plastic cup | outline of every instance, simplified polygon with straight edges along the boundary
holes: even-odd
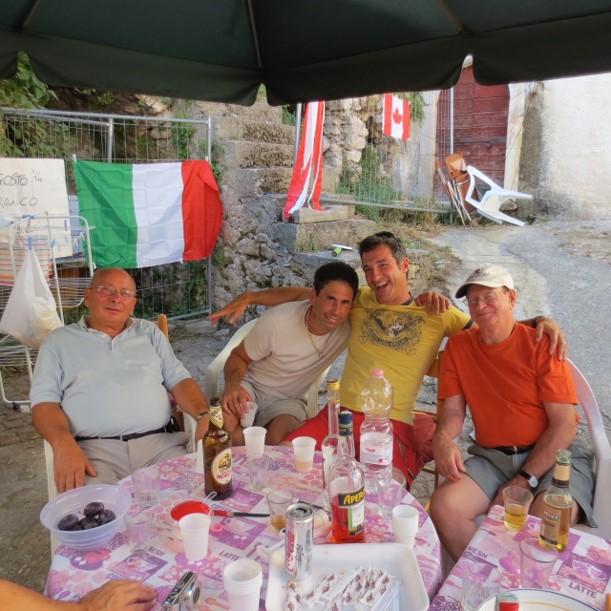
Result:
[[[258,611],[260,604],[260,592],[263,578],[261,565],[257,562],[247,558],[241,558],[225,566],[223,574],[223,581],[225,590],[228,596],[229,606],[230,611]]]
[[[378,505],[382,516],[386,518],[390,518],[392,514],[392,509],[396,506],[400,504],[406,493],[406,479],[400,470],[393,467],[392,478],[378,478],[376,481],[376,488],[378,500]]]
[[[135,471],[132,475],[134,497],[137,504],[143,508],[150,508],[157,502],[160,489],[160,479],[158,470],[154,467],[147,467]]]
[[[132,547],[133,551],[144,551],[151,542],[152,526],[153,515],[148,511],[143,511],[135,515],[126,514],[125,519],[127,536]]]
[[[283,490],[272,490],[267,495],[267,500],[269,508],[271,524],[278,530],[280,530],[286,526],[286,515],[288,507],[293,503],[293,497],[291,493]]]
[[[504,509],[504,524],[509,530],[518,531],[522,529],[526,523],[527,519],[528,511],[533,500],[533,496],[531,492],[524,488],[517,486],[509,486],[503,489]]]
[[[240,423],[243,428],[251,427],[253,425],[258,407],[257,403],[253,401],[249,401],[245,404],[248,410],[246,414],[241,417]]]
[[[419,525],[419,513],[417,509],[410,505],[403,504],[395,506],[392,510],[392,528],[395,541],[413,546],[415,538]]]
[[[265,439],[267,431],[266,427],[250,426],[243,430],[244,439],[245,439],[246,452],[247,458],[257,458],[263,455],[265,444]]]
[[[209,531],[211,519],[210,514],[200,513],[192,513],[186,515],[179,520],[180,529],[183,541],[185,556],[190,561],[197,561],[202,559],[206,556],[208,551]]]
[[[292,440],[293,450],[294,450],[295,466],[296,470],[300,472],[307,472],[312,468],[316,443],[314,438],[306,436],[300,436]]]
[[[264,454],[256,458],[248,458],[247,461],[249,472],[250,484],[253,489],[260,490],[264,488],[267,484],[267,480],[270,458]]]
[[[529,537],[524,539],[520,542],[521,564],[521,588],[532,588],[547,589],[549,580],[555,563],[558,558],[558,551],[552,546],[539,541],[539,539],[534,537]]]

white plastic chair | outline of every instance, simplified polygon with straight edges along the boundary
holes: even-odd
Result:
[[[500,207],[504,200],[509,199],[533,199],[532,195],[520,192],[504,189],[498,185],[491,179],[476,168],[470,165],[466,167],[470,178],[469,186],[465,198],[467,202],[477,209],[478,213],[482,216],[497,223],[505,222],[519,226],[525,225],[525,222],[515,218],[500,211]],[[476,179],[479,179],[490,187],[479,200],[474,197],[476,190]]]
[[[594,534],[607,538],[611,538],[611,504],[609,500],[608,491],[611,487],[611,447],[603,423],[598,403],[588,382],[582,373],[574,363],[568,360],[572,373],[578,398],[586,415],[596,461],[596,477],[593,504],[593,515],[598,527],[593,529],[580,525],[580,529],[590,531]]]
[[[256,319],[246,323],[235,332],[221,352],[218,354],[209,366],[205,378],[204,387],[207,398],[218,396],[219,388],[218,382],[224,368],[225,363],[233,349],[239,345],[250,331],[256,322]],[[318,399],[319,389],[330,368],[329,366],[321,374],[309,387],[306,396],[306,412],[309,419],[314,416],[319,412]]]

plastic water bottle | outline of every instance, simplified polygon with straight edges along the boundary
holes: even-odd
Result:
[[[392,386],[385,377],[382,369],[373,369],[371,375],[366,382],[361,391],[360,397],[361,407],[365,417],[361,426],[360,447],[360,462],[365,472],[367,492],[375,492],[378,479],[392,479],[393,437],[392,423],[389,418],[393,403],[393,391]]]

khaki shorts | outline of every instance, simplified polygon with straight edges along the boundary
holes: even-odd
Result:
[[[300,422],[304,422],[307,418],[307,413],[306,409],[307,405],[305,398],[301,397],[292,398],[290,397],[280,397],[258,392],[248,383],[242,381],[241,386],[252,396],[258,407],[255,416],[254,424],[258,426],[265,426],[275,418],[281,415],[289,415],[294,417]]]
[[[498,450],[484,448],[476,444],[469,446],[468,451],[472,456],[465,461],[465,468],[468,474],[478,485],[491,501],[496,495],[498,488],[514,477],[528,457],[529,451],[513,455],[508,455]],[[591,527],[596,527],[592,517],[592,502],[594,483],[594,476],[592,470],[592,454],[581,441],[577,440],[570,447],[572,468],[569,489],[571,494],[583,512],[586,524]],[[553,474],[553,468],[546,472],[540,480],[539,485],[533,493],[535,496],[544,491],[550,486]]]

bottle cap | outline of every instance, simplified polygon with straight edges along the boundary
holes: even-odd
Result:
[[[384,373],[382,369],[378,368],[374,368],[372,371],[372,377],[377,378],[382,378],[384,377]]]
[[[330,390],[339,390],[340,386],[339,380],[335,379],[329,379],[327,382],[327,389]]]
[[[352,413],[348,410],[341,410],[339,416],[339,434],[342,436],[346,436],[352,434],[353,430],[353,418]]]

